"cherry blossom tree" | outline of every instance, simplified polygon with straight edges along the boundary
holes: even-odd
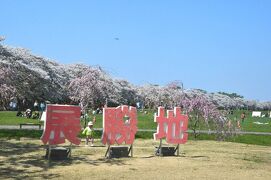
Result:
[[[115,88],[119,90],[118,91],[120,94],[120,98],[119,103],[122,104],[135,106],[135,105],[138,100],[138,95],[136,87],[127,81],[126,80],[122,80],[116,79],[115,81],[114,79]]]
[[[23,48],[15,48],[3,45],[4,36],[0,40],[0,95],[1,99],[0,110],[8,106],[10,99],[15,98],[21,107],[24,100],[30,104],[37,100],[47,100],[53,103],[68,103],[72,100],[82,104],[85,107],[89,106],[94,107],[101,106],[107,102],[111,105],[128,104],[133,105],[137,102],[141,102],[147,108],[154,109],[161,105],[171,108],[175,106],[181,106],[184,99],[187,98],[191,100],[195,97],[202,97],[220,109],[233,109],[266,110],[271,110],[271,102],[262,102],[251,100],[247,100],[241,96],[235,93],[224,93],[226,92],[211,93],[198,89],[183,89],[181,81],[174,81],[165,86],[149,84],[140,86],[136,86],[124,80],[119,80],[112,77],[99,67],[93,67],[82,64],[63,65],[49,59],[40,56],[34,55],[28,50]]]
[[[164,106],[168,108],[172,108],[175,106],[180,105],[180,102],[184,94],[183,91],[182,86],[180,82],[174,81],[165,86],[161,86],[157,85],[149,84],[137,87],[137,93],[140,100],[145,106],[146,107],[152,109],[156,108],[160,106]]]
[[[165,103],[167,107],[172,109],[176,106],[181,106],[181,103],[183,99],[185,96],[183,89],[183,85],[182,82],[178,81],[173,81],[168,84],[168,85],[163,88],[163,92],[162,97],[164,97],[163,99],[164,105]]]
[[[100,68],[89,67],[77,77],[71,80],[71,81],[68,87],[70,92],[70,98],[74,101],[79,102],[82,108],[85,109],[89,107],[96,108],[106,104],[107,101],[118,104],[120,99],[121,99],[120,94],[120,88],[116,88],[116,83]]]
[[[8,105],[12,98],[14,98],[16,93],[16,89],[11,85],[6,83],[5,79],[8,77],[8,72],[9,71],[2,66],[0,68],[0,110],[6,110],[8,109]]]
[[[0,42],[5,40],[5,37],[4,36],[0,36]]]
[[[68,97],[66,92],[65,94],[65,88],[66,75],[60,76],[61,72],[60,68],[57,69],[57,64],[40,57],[32,55],[29,51],[21,48],[12,48],[0,45],[0,69],[5,72],[5,76],[1,76],[1,87],[0,91],[2,96],[5,94],[11,96],[17,100],[19,108],[19,110],[24,110],[22,109],[27,108],[23,106],[30,106],[36,100],[48,100],[54,102],[64,102]],[[27,102],[29,103],[22,103]]]
[[[189,125],[190,127],[193,131],[194,136],[196,139],[199,135],[200,134],[196,131],[201,129],[201,126],[206,126],[210,129],[215,130],[218,137],[218,138],[222,138],[226,135],[228,135],[228,134],[224,132],[228,132],[228,122],[229,120],[226,115],[225,115],[220,111],[217,108],[213,103],[209,101],[204,97],[195,95],[196,96],[190,97],[185,97],[181,103],[184,110],[189,116],[190,117],[189,121]]]
[[[147,108],[152,109],[157,108],[160,104],[161,106],[162,96],[162,87],[161,87],[157,85],[148,84],[146,85],[145,85],[137,87],[137,91],[138,93],[139,99],[143,104],[144,108]]]

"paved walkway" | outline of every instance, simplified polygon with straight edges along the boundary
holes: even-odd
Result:
[[[248,132],[240,131],[236,131],[235,134],[240,134],[257,135],[267,135],[271,136],[271,132]],[[0,125],[0,129],[6,129],[19,130],[20,128],[20,126],[18,125]],[[29,125],[27,126],[23,126],[22,129],[33,130],[39,130],[39,127],[37,126],[33,126]],[[216,134],[216,131],[200,130],[201,131],[197,131],[197,133],[204,134]],[[151,132],[155,133],[156,131],[157,130],[149,129],[138,129],[139,132]],[[100,131],[104,130],[101,128],[95,128],[95,130]],[[190,133],[194,132],[192,130],[188,130],[189,134]],[[42,129],[45,127],[41,126],[41,130]]]
[[[20,130],[18,129],[20,129],[20,125],[0,125],[0,129],[17,130],[16,129]],[[26,126],[22,126],[22,129],[33,130],[39,130],[39,126],[34,126],[28,125]],[[43,129],[43,126],[41,126],[41,129]]]

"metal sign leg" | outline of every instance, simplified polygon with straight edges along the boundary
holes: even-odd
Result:
[[[68,157],[71,158],[72,148],[72,143],[70,143],[69,152]]]
[[[162,156],[163,155],[162,150],[162,139],[160,139],[160,143],[156,153],[156,155]]]
[[[132,143],[129,149],[128,154],[128,156],[131,152],[131,157],[133,157],[133,145]]]
[[[49,144],[48,151],[48,159],[50,162],[51,156],[51,146]]]
[[[178,144],[175,150],[177,152],[177,156],[179,156],[180,152],[179,149],[180,151],[180,144]]]
[[[105,156],[106,158],[108,154],[110,149],[110,145],[109,145],[105,154]]]

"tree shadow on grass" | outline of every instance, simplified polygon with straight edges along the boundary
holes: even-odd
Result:
[[[111,166],[115,165],[120,166],[130,165],[125,162],[125,161],[127,158],[111,159],[102,158],[91,160],[87,159],[84,157],[74,157],[70,160],[74,163],[77,164],[82,164],[82,163],[95,166],[99,166],[105,164]]]
[[[0,140],[0,156],[13,155],[23,155],[23,154],[35,151],[40,148],[43,148],[43,146],[31,143],[23,143],[19,141],[20,142],[9,142],[5,140]]]
[[[158,157],[155,155],[151,155],[149,156],[139,157],[143,159],[149,159]]]
[[[0,178],[2,179],[6,179],[10,178],[18,180],[25,179],[39,178],[42,179],[51,179],[60,177],[59,175],[50,173],[44,173],[44,171],[40,170],[32,172],[31,171],[27,171],[23,169],[16,169],[13,167],[1,167],[0,170]]]
[[[209,158],[209,156],[190,156],[190,158],[194,159],[201,158]]]
[[[4,157],[0,159],[0,179],[5,179],[10,178],[14,179],[35,178],[41,178],[50,179],[59,177],[59,175],[55,174],[45,173],[43,167],[45,163],[39,160],[37,155],[32,155],[42,148],[43,148],[43,146],[32,143],[25,143],[18,141],[16,141],[0,140],[0,157]],[[32,158],[36,158],[37,163],[25,163],[23,162],[27,159],[34,159]]]
[[[41,164],[39,163],[42,161],[44,161],[43,165],[41,167],[47,170],[51,168],[58,167],[69,166],[83,164],[91,166],[99,166],[105,164],[111,166],[115,165],[120,166],[130,165],[125,162],[125,159],[107,159],[103,158],[95,159],[89,159],[84,156],[79,156],[75,155],[70,158],[66,160],[53,160],[49,161],[43,157],[41,158],[43,159],[36,159],[28,160],[21,163],[25,164],[29,164],[37,166]]]
[[[106,165],[113,166],[113,165],[122,166],[129,165],[125,159],[105,159],[107,158],[92,159],[87,157],[94,155],[94,152],[86,152],[79,155],[75,154],[70,158],[66,160],[60,161],[48,161],[45,157],[45,151],[44,146],[30,143],[18,142],[9,141],[1,140],[0,151],[0,157],[4,157],[0,159],[0,179],[5,179],[10,178],[14,179],[33,178],[41,178],[48,179],[57,178],[61,176],[58,174],[52,174],[49,170],[53,168],[60,167],[71,166],[81,164],[92,166],[98,166],[106,164]],[[44,154],[40,153],[43,148],[44,150]]]

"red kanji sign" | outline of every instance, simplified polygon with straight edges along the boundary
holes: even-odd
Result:
[[[137,130],[137,111],[135,107],[121,106],[120,106],[116,108],[104,108],[103,111],[103,130],[102,143],[105,144],[112,145],[116,143],[121,145],[124,141],[125,144],[133,144]],[[128,118],[125,120],[126,116]]]
[[[186,132],[188,128],[188,116],[186,115],[181,114],[181,108],[177,107],[174,108],[174,112],[173,110],[168,110],[167,113],[167,117],[165,117],[165,110],[163,107],[159,107],[158,110],[158,114],[159,115],[155,114],[154,122],[158,123],[157,129],[157,133],[154,134],[154,138],[155,140],[159,139],[166,138],[166,141],[171,144],[184,144],[186,143],[188,138],[188,134]]]
[[[56,105],[55,105],[47,105],[46,114],[46,118],[43,135],[42,135],[41,139],[44,144],[55,145],[65,143],[65,139],[69,140],[72,143],[78,145],[80,144],[80,139],[76,137],[79,133],[81,129],[80,122],[80,118],[81,110],[79,106]]]

